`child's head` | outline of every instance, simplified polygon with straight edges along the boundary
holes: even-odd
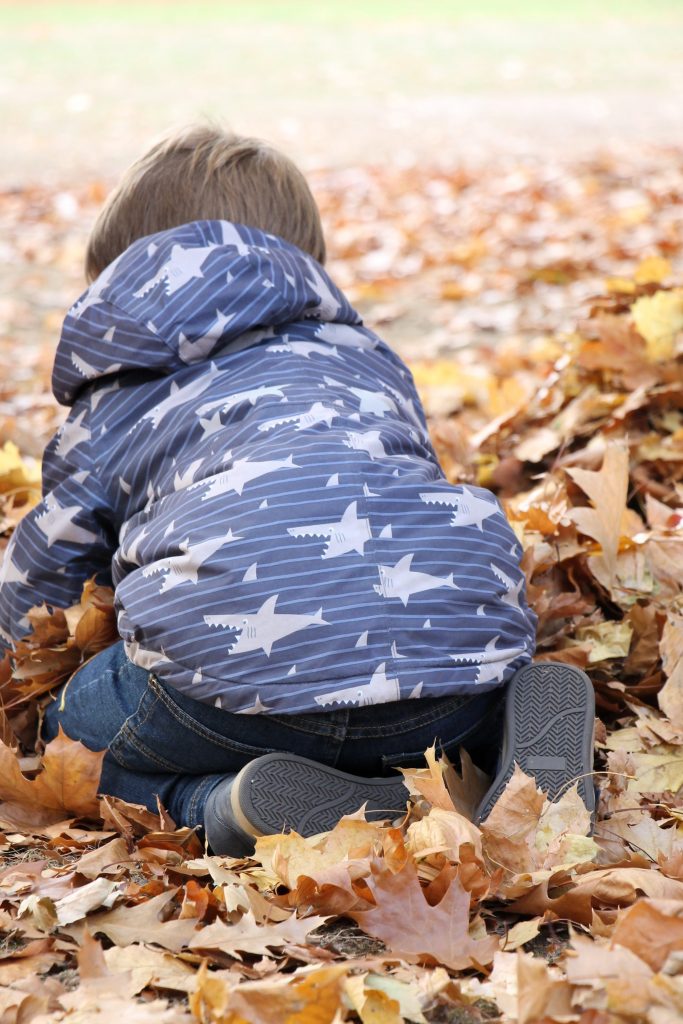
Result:
[[[86,276],[91,281],[136,239],[195,220],[221,219],[244,224],[279,236],[309,253],[321,263],[325,261],[325,245],[318,208],[303,174],[286,156],[257,139],[235,135],[210,126],[194,126],[172,135],[154,146],[128,169],[104,206],[91,232],[86,254]]]

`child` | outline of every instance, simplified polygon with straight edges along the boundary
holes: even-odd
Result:
[[[517,760],[535,770],[554,793],[590,768],[591,703],[586,678],[571,668],[531,666],[535,618],[527,607],[518,545],[497,501],[484,489],[446,482],[429,440],[423,412],[407,368],[362,322],[322,268],[326,250],[318,210],[303,176],[285,156],[259,142],[199,126],[158,144],[128,170],[95,224],[86,254],[89,289],[67,314],[54,365],[53,393],[72,413],[44,452],[44,500],[20,523],[7,554],[0,589],[0,628],[14,641],[28,629],[24,613],[37,602],[68,607],[92,574],[115,585],[120,642],[81,667],[45,712],[45,739],[59,728],[94,749],[106,749],[101,790],[154,808],[158,797],[179,825],[203,826],[213,852],[248,853],[255,836],[289,826],[306,835],[320,832],[365,802],[381,816],[401,813],[407,794],[394,767],[415,764],[435,739],[453,757],[462,743],[489,756],[497,754],[496,723],[503,690],[510,681],[504,759],[481,813],[487,812]]]

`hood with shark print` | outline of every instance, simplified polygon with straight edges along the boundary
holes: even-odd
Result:
[[[256,229],[223,221],[199,221],[137,240],[103,272],[68,311],[57,350],[52,380],[53,392],[60,404],[71,405],[82,388],[98,379],[129,370],[146,370],[165,374],[229,350],[248,346],[263,338],[263,331],[302,320],[341,325],[361,325],[361,319],[318,262],[284,240]],[[192,303],[182,301],[184,287],[192,282]]]

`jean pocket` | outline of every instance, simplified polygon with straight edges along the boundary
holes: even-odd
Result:
[[[273,747],[245,743],[236,734],[241,724],[234,721],[235,717],[226,713],[226,732],[219,732],[199,722],[177,704],[156,679],[150,677],[150,682],[134,714],[127,719],[110,745],[110,754],[122,767],[139,772],[167,772],[179,774],[206,774],[237,771],[252,759],[274,751]]]

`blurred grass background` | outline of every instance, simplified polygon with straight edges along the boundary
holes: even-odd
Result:
[[[112,180],[159,132],[197,118],[215,118],[242,132],[262,135],[285,149],[308,168],[368,162],[483,161],[499,154],[546,157],[576,155],[603,147],[677,143],[683,138],[683,2],[679,0],[573,0],[552,4],[544,0],[371,0],[213,2],[39,2],[0,2],[0,185],[11,186],[31,181],[63,183],[94,176]]]

